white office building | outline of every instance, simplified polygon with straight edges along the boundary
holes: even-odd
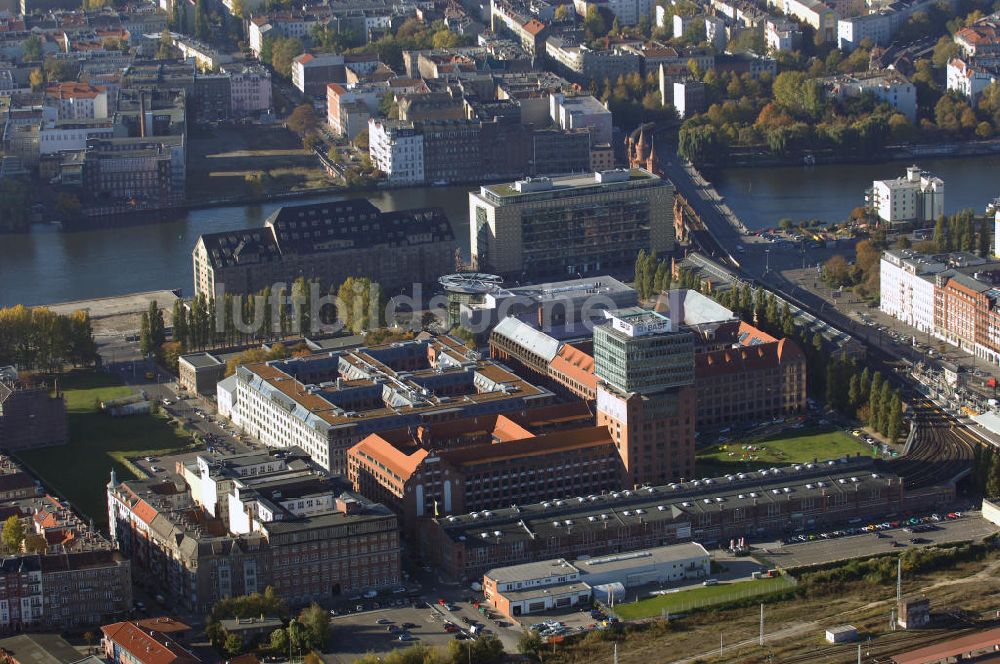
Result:
[[[883,253],[880,266],[880,307],[881,311],[923,332],[930,334],[934,332],[934,311],[935,275],[947,269],[947,265],[931,257],[908,250],[888,250]]]
[[[410,185],[421,184],[425,181],[423,136],[410,122],[371,118],[369,122],[369,154],[376,167],[386,175],[391,185]]]
[[[606,106],[591,95],[567,96],[561,93],[550,94],[550,117],[562,130],[567,130],[587,127],[591,128],[593,139],[592,144],[603,144],[612,142],[612,115]]]
[[[882,220],[890,224],[908,222],[931,222],[944,214],[944,181],[914,165],[907,168],[906,176],[894,179],[874,181],[869,197],[869,207]]]

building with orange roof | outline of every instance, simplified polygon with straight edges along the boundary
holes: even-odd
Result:
[[[322,467],[339,474],[347,474],[346,451],[370,434],[411,426],[424,426],[462,417],[510,412],[550,403],[555,395],[549,390],[532,384],[504,366],[483,358],[451,337],[440,336],[350,350],[321,353],[305,357],[241,366],[237,371],[236,413],[245,430],[270,447],[300,446]]]
[[[69,81],[51,84],[45,88],[46,101],[57,109],[57,116],[59,120],[74,119],[108,119],[108,96],[106,87],[87,83]]]
[[[972,25],[958,30],[954,35],[953,40],[962,50],[966,57],[987,56],[1000,54],[1000,15],[994,14],[978,20]]]
[[[575,495],[587,491],[602,491],[620,488],[625,480],[624,468],[607,428],[593,425],[593,417],[586,405],[579,402],[529,410],[521,413],[468,418],[442,423],[440,432],[436,426],[402,428],[370,435],[348,451],[348,475],[357,491],[394,509],[412,534],[421,518],[484,510],[554,497]],[[545,431],[535,431],[536,424]]]
[[[174,640],[171,636],[162,632],[142,628],[136,622],[126,621],[102,626],[102,644],[105,657],[115,664],[200,664],[201,660]]]
[[[507,34],[520,43],[522,47],[529,55],[539,56],[545,52],[545,41],[550,33],[549,27],[542,21],[530,14],[530,8],[515,0],[491,0],[490,7],[490,24],[493,32]]]

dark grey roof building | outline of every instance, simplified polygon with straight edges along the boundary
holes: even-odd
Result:
[[[281,207],[267,219],[263,228],[208,234],[200,237],[193,251],[195,293],[210,295],[219,287],[230,293],[253,293],[279,282],[291,284],[300,276],[318,280],[324,287],[337,286],[351,276],[366,276],[380,283],[384,290],[408,287],[414,283],[431,283],[440,275],[454,270],[456,245],[452,227],[441,208],[428,208],[383,212],[364,198]]]

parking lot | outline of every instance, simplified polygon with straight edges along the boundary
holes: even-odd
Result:
[[[760,554],[776,566],[788,569],[821,564],[884,553],[901,552],[910,547],[962,541],[980,540],[1000,530],[992,523],[982,518],[978,512],[967,512],[961,519],[933,522],[933,530],[915,533],[905,531],[902,526],[881,531],[877,533],[867,533],[833,539],[819,539],[802,543],[784,544],[779,542],[768,545],[755,545],[753,553]],[[922,540],[918,543],[910,543],[911,539]]]
[[[456,632],[449,633],[446,629],[446,622],[450,622],[462,632],[462,638],[468,635],[469,626],[463,619],[480,624],[500,638],[507,652],[515,652],[520,631],[519,625],[504,622],[504,626],[499,626],[486,619],[469,604],[462,602],[453,604],[455,611],[450,611],[433,601],[428,602],[422,599],[416,603],[419,608],[411,606],[388,608],[336,616],[331,618],[332,636],[337,652],[323,656],[327,663],[348,664],[367,652],[379,654],[416,643],[445,648],[455,637]],[[399,632],[405,624],[411,639],[399,641]]]

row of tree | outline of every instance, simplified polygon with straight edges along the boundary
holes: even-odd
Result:
[[[972,252],[978,252],[979,256],[988,257],[992,252],[992,220],[986,218],[977,220],[973,209],[964,209],[956,213],[948,216],[942,215],[936,221],[930,245],[924,245],[919,248],[943,252],[959,251]]]
[[[380,285],[367,278],[348,277],[338,288],[325,289],[318,281],[299,277],[288,292],[266,288],[258,293],[245,295],[226,293],[222,303],[199,294],[188,307],[182,300],[175,301],[173,309],[173,342],[179,352],[199,350],[215,346],[232,346],[260,340],[280,339],[293,335],[307,334],[323,325],[331,325],[339,321],[345,329],[355,334],[381,327],[384,323],[385,297]],[[140,325],[140,348],[144,354],[158,355],[162,360],[172,348],[167,348],[163,311],[152,302],[148,311],[143,313]]]
[[[647,254],[643,248],[637,256],[634,273],[634,281],[640,300],[645,300],[671,288],[672,278],[672,273],[669,259],[657,259],[655,252]]]
[[[98,357],[89,313],[83,311],[77,311],[69,315],[57,314],[45,308],[33,308],[17,305],[9,308],[0,308],[0,366],[13,365],[22,369],[34,369],[55,370],[68,363],[77,366],[92,365]]]

